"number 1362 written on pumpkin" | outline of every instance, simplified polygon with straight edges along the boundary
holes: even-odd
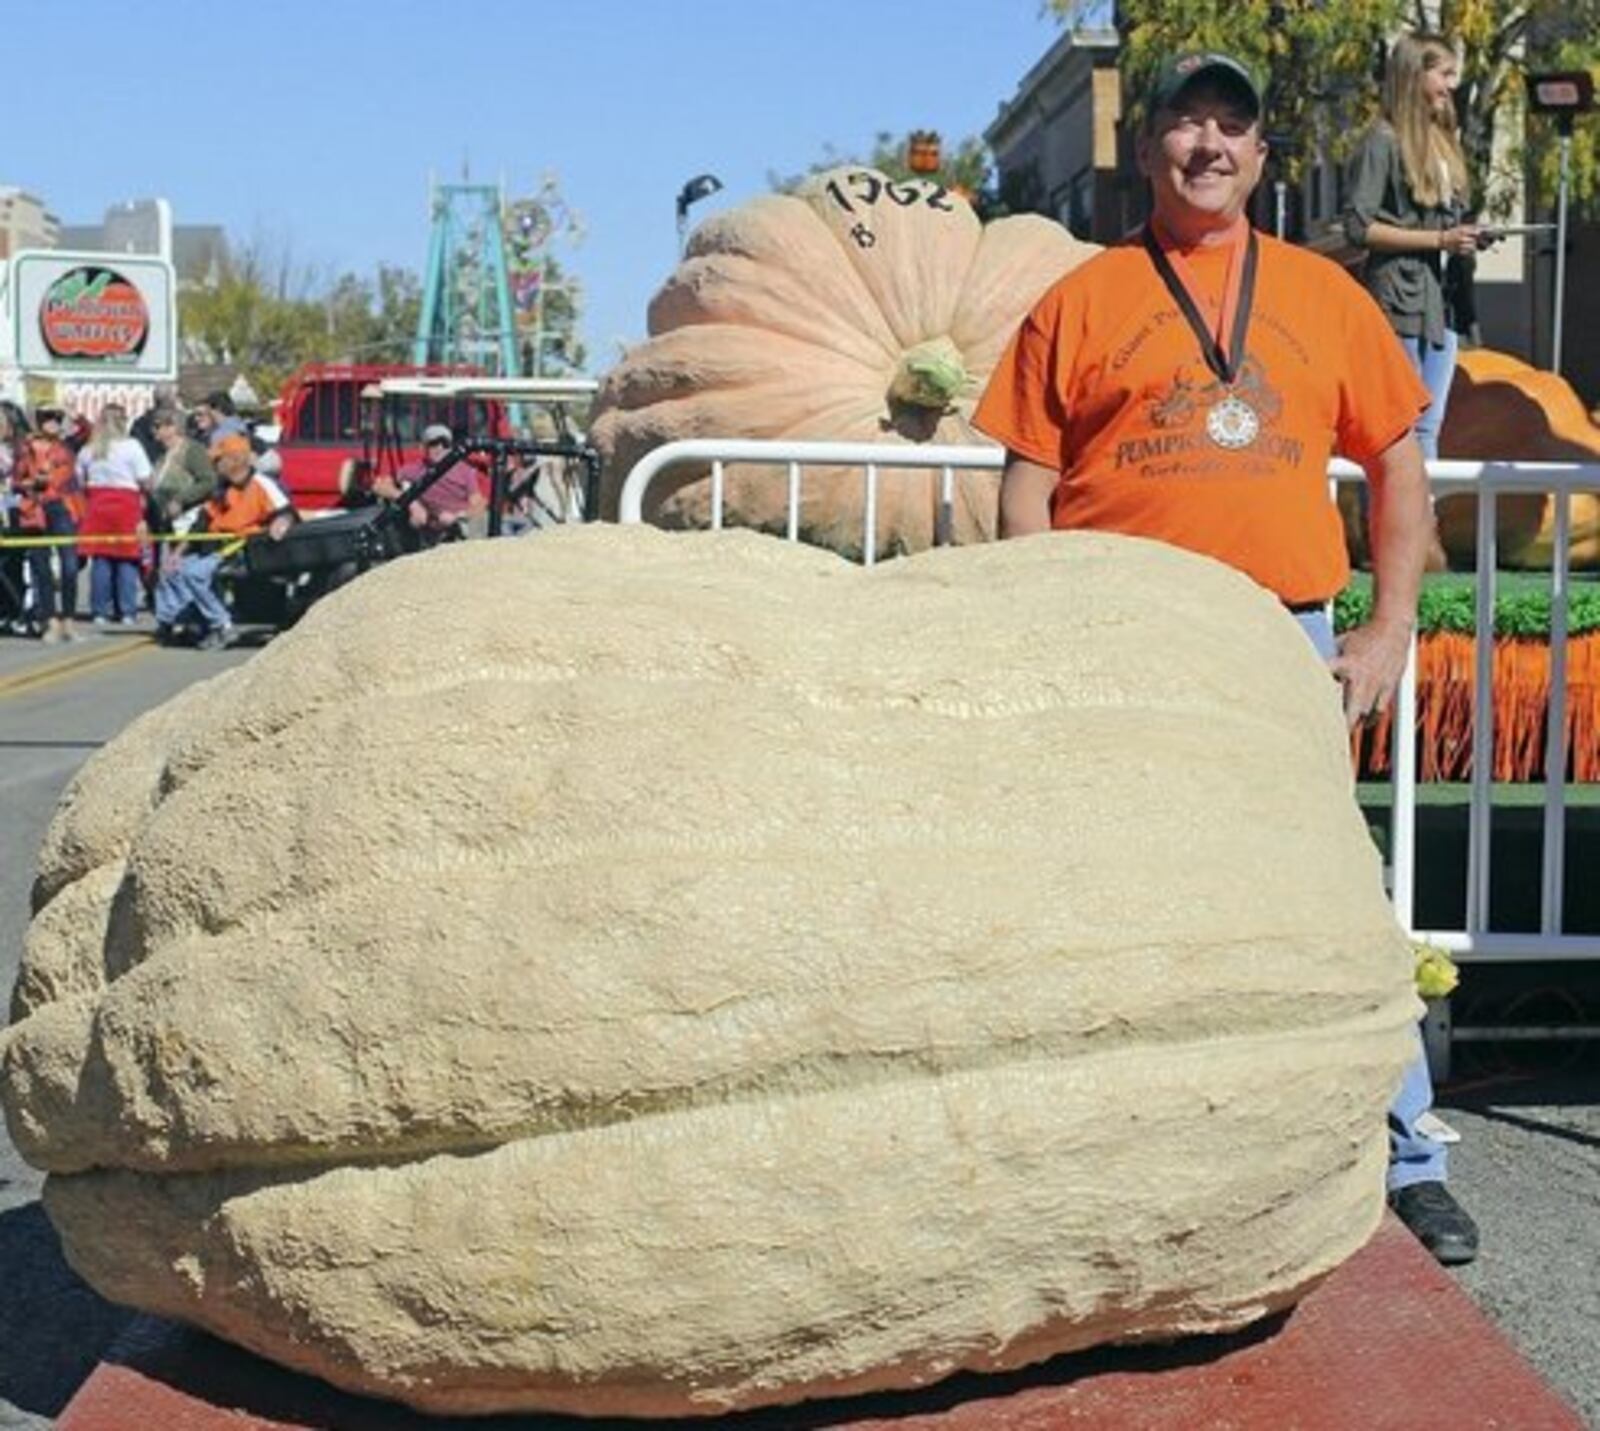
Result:
[[[824,190],[842,210],[853,216],[858,216],[858,205],[871,208],[884,198],[901,207],[910,207],[920,202],[933,209],[943,212],[954,212],[947,189],[941,185],[927,185],[922,183],[887,181],[875,174],[865,171],[853,171],[845,176],[843,184],[831,179]],[[858,219],[849,233],[861,248],[872,248],[876,242],[876,237],[866,223]]]

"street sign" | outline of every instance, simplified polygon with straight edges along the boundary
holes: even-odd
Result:
[[[175,380],[177,364],[175,285],[172,264],[164,258],[147,255],[40,250],[19,252],[10,262],[6,287],[5,358],[29,376],[61,380],[149,383]]]
[[[1594,87],[1592,75],[1586,71],[1531,73],[1526,79],[1530,107],[1533,111],[1554,116],[1560,136],[1556,258],[1552,336],[1552,370],[1559,374],[1562,366],[1566,254],[1571,155],[1575,117],[1594,108]]]
[[[1534,112],[1556,115],[1569,123],[1574,115],[1587,112],[1593,108],[1594,94],[1593,76],[1587,71],[1569,71],[1527,75],[1528,104]]]

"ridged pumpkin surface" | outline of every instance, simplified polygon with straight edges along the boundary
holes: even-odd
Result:
[[[630,350],[603,383],[592,435],[604,458],[602,511],[613,517],[622,483],[638,459],[664,442],[688,438],[772,438],[883,443],[987,444],[966,418],[1021,319],[1050,284],[1098,250],[1049,220],[1028,214],[981,225],[968,203],[927,181],[894,182],[874,170],[841,168],[813,177],[793,195],[768,195],[709,220],[694,232],[684,261],[649,305],[649,340]],[[857,554],[863,543],[862,470],[807,468],[799,528],[809,542]],[[939,501],[938,473],[882,472],[876,542],[880,554],[920,551],[933,543]],[[783,468],[728,468],[728,522],[783,531],[788,490]],[[672,525],[705,526],[709,520],[709,483],[703,467],[677,469],[654,484],[646,513]],[[952,536],[969,542],[994,536],[998,475],[958,472],[952,500]],[[916,374],[932,362],[935,387],[916,400]]]
[[[1294,623],[1269,596],[1220,565],[1137,539],[1070,534],[934,552],[865,572],[827,554],[752,535],[580,527],[526,541],[461,545],[381,568],[331,598],[249,663],[149,714],[83,767],[45,840],[25,961],[0,1059],[11,1137],[49,1177],[44,1198],[71,1261],[106,1296],[186,1320],[340,1385],[434,1410],[689,1414],[934,1381],[960,1368],[1009,1368],[1090,1343],[1234,1328],[1291,1302],[1365,1241],[1382,1212],[1386,1105],[1415,1038],[1409,950],[1383,899],[1376,856],[1355,806],[1335,688]],[[418,640],[449,612],[451,641]]]
[[[1441,436],[1441,455],[1450,459],[1600,462],[1600,430],[1573,388],[1557,374],[1537,369],[1514,357],[1489,350],[1462,351]],[[1496,498],[1498,566],[1549,570],[1555,533],[1554,501],[1547,493],[1508,493]],[[1477,497],[1459,493],[1440,496],[1436,505],[1441,539],[1454,568],[1472,571],[1476,564]],[[1574,570],[1600,570],[1600,495],[1579,492],[1573,495],[1568,562]]]

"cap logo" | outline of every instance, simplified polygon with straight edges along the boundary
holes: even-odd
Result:
[[[1181,59],[1174,67],[1176,72],[1181,75],[1188,75],[1207,63],[1207,57],[1202,55],[1193,55]]]

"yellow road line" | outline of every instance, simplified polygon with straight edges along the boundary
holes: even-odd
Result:
[[[76,653],[42,667],[23,671],[6,678],[0,678],[0,700],[38,690],[92,670],[104,667],[155,649],[154,639],[147,636],[119,638],[114,646]]]

